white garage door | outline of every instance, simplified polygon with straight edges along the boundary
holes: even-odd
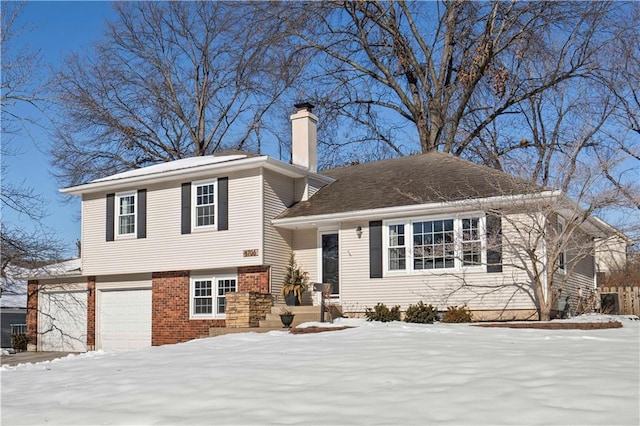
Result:
[[[136,349],[151,346],[151,289],[138,289],[136,290],[112,290],[100,292],[99,311],[99,349],[125,350]]]
[[[87,293],[83,291],[62,292],[40,293],[39,300],[38,329],[38,351],[47,351],[85,352],[87,339]]]

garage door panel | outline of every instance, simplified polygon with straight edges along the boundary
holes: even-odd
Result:
[[[151,345],[151,289],[138,289],[136,290],[106,290],[101,292],[99,312],[100,349],[125,350],[147,347]]]
[[[87,348],[87,293],[83,290],[73,292],[63,292],[41,293],[39,303],[38,328],[38,335],[39,351],[46,351],[86,352]]]

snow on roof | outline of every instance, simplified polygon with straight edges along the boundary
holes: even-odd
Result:
[[[48,265],[37,269],[30,270],[31,273],[35,273],[39,276],[45,275],[50,276],[71,275],[75,275],[80,273],[81,267],[81,258],[74,258],[66,261]]]
[[[22,278],[29,270],[25,268],[15,267],[8,266],[5,272],[6,276],[0,277],[2,291],[0,295],[0,307],[5,308],[26,308],[27,304],[27,279]]]
[[[0,298],[0,306],[4,308],[26,308],[27,304],[27,283],[28,279],[37,277],[48,278],[63,276],[80,275],[81,271],[81,258],[74,258],[69,260],[40,267],[31,269],[15,266],[5,269],[6,277],[1,277],[2,291]]]
[[[201,166],[225,162],[246,158],[248,155],[240,154],[228,155],[215,156],[215,155],[191,157],[153,165],[138,169],[131,170],[91,181],[90,183],[104,182],[142,176],[157,174],[169,171],[185,169]]]

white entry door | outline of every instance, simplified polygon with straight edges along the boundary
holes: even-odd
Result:
[[[97,345],[99,349],[124,350],[138,349],[151,346],[151,289],[135,289],[133,290],[106,290],[100,291],[98,314],[98,325],[99,329]]]
[[[38,351],[86,352],[87,339],[87,291],[62,291],[60,292],[43,292],[39,294],[38,311]]]

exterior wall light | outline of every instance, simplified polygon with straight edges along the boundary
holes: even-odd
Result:
[[[356,229],[356,233],[358,238],[360,239],[362,236],[363,231],[362,226],[358,226]]]

